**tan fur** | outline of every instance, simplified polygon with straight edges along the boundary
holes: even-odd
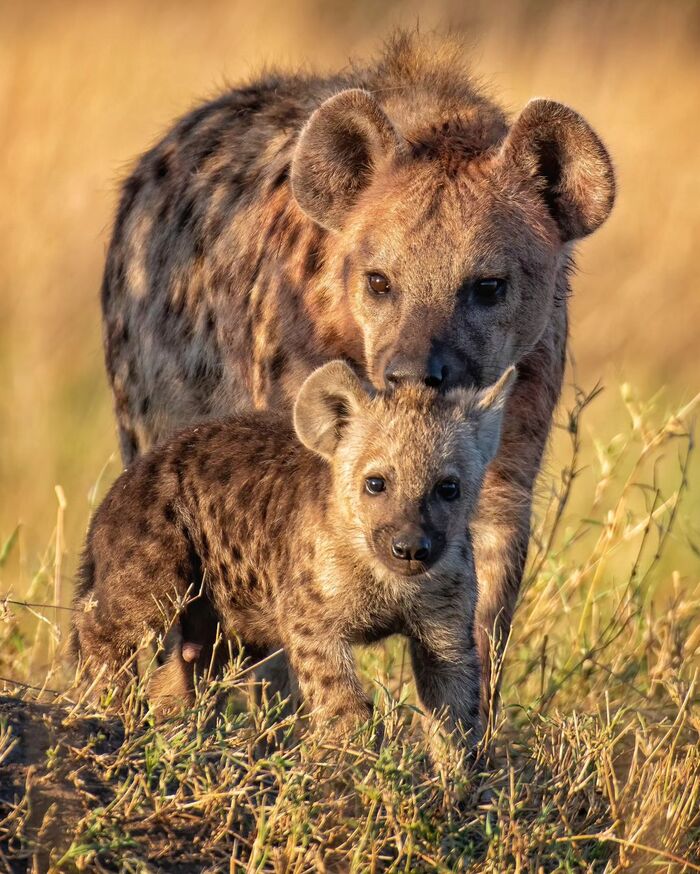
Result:
[[[567,301],[574,242],[599,227],[611,210],[615,189],[611,161],[597,135],[576,111],[549,100],[533,100],[512,120],[473,83],[459,46],[399,32],[374,62],[328,78],[274,73],[191,111],[141,161],[125,184],[106,267],[103,291],[106,353],[125,463],[187,424],[247,409],[289,411],[302,383],[314,368],[333,358],[343,358],[379,389],[396,380],[441,382],[440,388],[488,385],[515,362],[519,376],[508,405],[502,447],[487,480],[474,531],[479,580],[478,632],[486,689],[490,688],[489,635],[502,641],[510,626],[528,545],[531,497],[561,386],[567,339]],[[488,305],[477,294],[480,279],[503,278],[504,290]],[[385,273],[391,292],[380,298],[368,291],[368,273]]]
[[[513,374],[509,371],[495,388],[480,392],[455,388],[443,396],[426,387],[406,385],[389,394],[375,394],[340,360],[313,373],[303,385],[295,407],[296,438],[285,421],[265,413],[189,429],[137,461],[119,478],[95,515],[88,536],[75,604],[74,645],[91,675],[106,669],[105,679],[119,682],[121,666],[146,635],[166,632],[170,608],[192,591],[206,597],[227,640],[241,642],[252,657],[283,645],[292,666],[305,704],[322,723],[332,720],[340,732],[356,728],[371,712],[354,667],[352,646],[399,633],[409,636],[418,694],[429,718],[445,714],[448,728],[475,741],[479,736],[479,661],[473,634],[476,582],[468,527],[487,465],[497,450],[504,404]],[[211,654],[184,644],[179,623],[166,636],[166,663],[155,672],[149,691],[168,707],[192,697],[193,671],[206,669]],[[417,531],[429,545],[424,556],[398,557],[393,549],[398,540]],[[367,493],[367,477],[382,477],[386,488],[379,494]],[[446,481],[459,486],[453,500],[442,497],[438,486]],[[91,612],[82,609],[88,600],[96,602]]]

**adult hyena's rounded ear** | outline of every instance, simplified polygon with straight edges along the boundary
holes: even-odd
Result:
[[[332,361],[313,372],[302,385],[295,402],[293,415],[294,427],[299,440],[309,449],[326,458],[331,458],[342,435],[343,429],[351,417],[360,410],[368,398],[368,392],[354,371],[343,360]]]
[[[361,89],[348,89],[330,98],[317,108],[301,131],[295,150],[291,167],[291,184],[294,195],[301,209],[318,224],[330,230],[338,230],[343,226],[346,215],[360,193],[368,184],[377,165],[396,151],[399,141],[397,133],[389,119],[371,94]]]
[[[528,103],[512,126],[503,145],[501,155],[504,162],[513,162],[536,180],[548,208],[558,225],[564,242],[582,238],[594,231],[606,220],[612,208],[615,195],[615,184],[613,166],[605,147],[594,131],[580,115],[565,105],[545,99],[536,99]]]

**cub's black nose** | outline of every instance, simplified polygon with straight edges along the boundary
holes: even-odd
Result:
[[[392,541],[392,553],[395,558],[407,561],[418,561],[423,562],[429,559],[431,554],[432,546],[431,540],[426,535],[399,535]]]

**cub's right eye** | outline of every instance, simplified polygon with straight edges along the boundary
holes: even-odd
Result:
[[[383,296],[388,294],[391,289],[390,283],[388,279],[384,274],[377,272],[371,272],[367,274],[367,283],[369,291],[376,296]]]
[[[365,484],[365,489],[368,494],[373,495],[377,495],[381,493],[385,490],[386,486],[385,480],[383,478],[375,476],[366,477]]]

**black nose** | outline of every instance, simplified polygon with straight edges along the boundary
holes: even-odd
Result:
[[[425,378],[425,384],[430,387],[439,388],[447,378],[449,374],[449,369],[440,356],[435,355],[431,355],[428,362],[427,371]]]
[[[418,382],[422,380],[428,386],[438,388],[447,378],[449,370],[440,357],[432,355],[429,359],[426,368],[417,368],[415,364],[403,356],[396,356],[390,361],[385,370],[384,377],[386,383],[393,386],[410,381]]]
[[[396,558],[407,561],[411,560],[424,562],[429,559],[432,548],[431,540],[426,536],[421,534],[411,535],[403,534],[405,535],[399,535],[392,541],[392,553]]]

